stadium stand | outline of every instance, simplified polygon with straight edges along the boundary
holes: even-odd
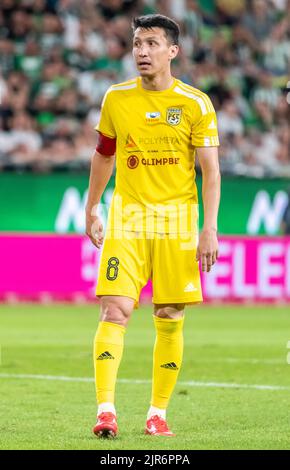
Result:
[[[165,0],[39,0],[0,0],[0,170],[25,168],[41,172],[59,168],[87,168],[96,142],[94,126],[97,121],[102,97],[111,84],[125,80],[137,74],[131,54],[131,17],[137,15],[157,12],[174,17],[181,26],[181,51],[173,67],[174,75],[209,94],[217,111],[221,141],[220,156],[222,173],[259,177],[290,177],[290,100],[287,96],[287,83],[290,88],[290,0],[284,0]]]

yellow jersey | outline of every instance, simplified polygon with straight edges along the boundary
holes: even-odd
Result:
[[[216,113],[208,96],[195,88],[175,78],[171,88],[161,91],[146,90],[142,87],[141,78],[137,77],[129,81],[111,86],[104,97],[99,122],[95,129],[111,138],[116,138],[116,183],[109,215],[108,227],[120,230],[175,233],[183,230],[177,222],[191,205],[196,219],[198,199],[195,181],[195,148],[219,146]],[[156,226],[156,218],[161,217]]]

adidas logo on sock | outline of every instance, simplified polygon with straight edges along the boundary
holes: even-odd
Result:
[[[112,359],[116,359],[107,351],[103,352],[97,359],[97,360]]]
[[[174,370],[178,370],[178,369],[177,365],[174,362],[168,363],[161,365],[162,369],[163,368]]]

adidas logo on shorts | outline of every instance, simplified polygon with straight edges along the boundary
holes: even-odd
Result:
[[[105,352],[104,352],[96,359],[99,360],[112,359],[116,359],[107,351]]]
[[[192,282],[191,282],[187,284],[184,290],[184,292],[191,292],[199,290],[194,286]]]

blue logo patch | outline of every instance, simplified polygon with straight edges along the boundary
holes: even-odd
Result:
[[[149,119],[156,119],[160,117],[160,112],[146,112],[146,118]]]

